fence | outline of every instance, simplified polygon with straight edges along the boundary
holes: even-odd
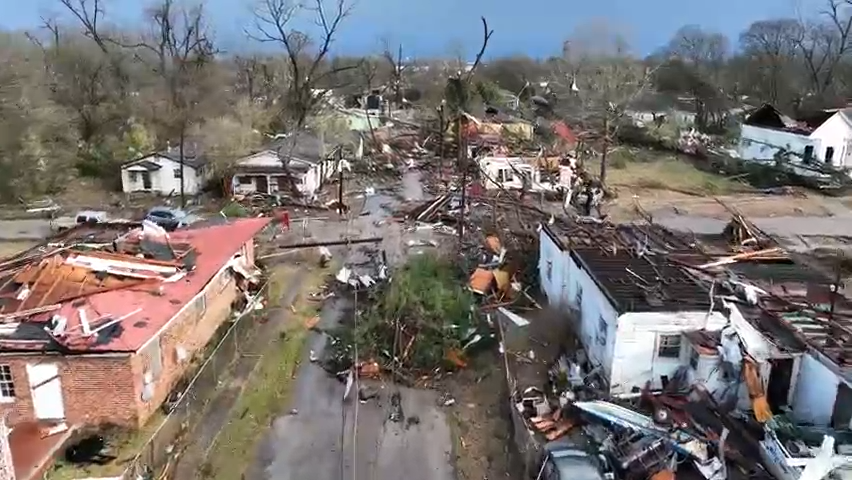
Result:
[[[253,301],[236,319],[222,325],[212,340],[204,356],[205,362],[199,367],[183,389],[178,385],[175,392],[183,392],[168,398],[163,408],[168,412],[152,435],[142,447],[125,472],[124,479],[149,478],[170,478],[161,474],[172,471],[175,465],[176,454],[182,450],[185,438],[190,432],[194,438],[197,430],[204,427],[199,421],[217,399],[219,383],[229,376],[235,361],[242,357],[244,352],[256,349],[258,342],[270,340],[266,336],[257,334],[256,320],[259,316],[255,313]],[[264,285],[254,302],[265,296],[266,289]]]

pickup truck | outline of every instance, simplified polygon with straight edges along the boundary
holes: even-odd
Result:
[[[60,232],[68,229],[80,224],[89,223],[101,223],[109,220],[108,213],[105,211],[83,210],[77,212],[75,215],[58,217],[51,220],[51,230],[54,232]]]

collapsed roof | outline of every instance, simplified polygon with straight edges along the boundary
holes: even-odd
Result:
[[[139,349],[195,298],[218,273],[230,267],[239,272],[250,266],[232,267],[232,263],[241,261],[240,251],[268,222],[267,218],[237,220],[228,224],[168,234],[154,226],[129,223],[118,224],[82,225],[62,233],[45,244],[0,262],[0,351],[39,351],[52,350],[64,353],[103,352],[130,352]]]

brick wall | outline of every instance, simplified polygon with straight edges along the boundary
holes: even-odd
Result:
[[[234,276],[227,270],[212,280],[202,300],[197,300],[180,314],[168,329],[161,334],[158,340],[153,340],[150,345],[133,356],[132,364],[136,397],[136,404],[139,410],[140,422],[144,422],[163,402],[179,380],[184,376],[192,363],[192,359],[198,357],[218,329],[231,316],[231,306],[238,293]],[[145,372],[151,372],[159,368],[159,373],[154,379],[149,391],[150,397],[145,398]],[[159,350],[160,360],[158,367],[154,358]]]
[[[93,355],[81,356],[0,354],[0,365],[8,365],[11,370],[16,396],[15,402],[0,403],[0,412],[9,412],[8,424],[35,420],[26,364],[42,362],[58,363],[66,420],[73,424],[92,424],[110,423],[131,426],[141,426],[158,409],[174,386],[186,373],[194,359],[198,357],[218,329],[231,316],[231,306],[238,293],[234,276],[227,269],[208,283],[203,297],[185,309],[160,336],[139,352],[125,355]],[[243,253],[250,261],[254,259],[253,240],[244,245]],[[145,389],[145,372],[151,373],[152,380],[149,389]]]
[[[0,409],[10,412],[9,424],[13,426],[17,423],[35,420],[30,388],[26,368],[27,363],[57,363],[63,392],[63,404],[67,422],[74,424],[88,424],[111,423],[127,425],[137,425],[137,413],[134,401],[135,391],[131,375],[130,356],[76,356],[44,355],[0,355],[0,365],[10,365],[16,394],[15,402],[0,403]]]

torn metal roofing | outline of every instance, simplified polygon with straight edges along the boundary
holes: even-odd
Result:
[[[104,248],[44,247],[44,251],[31,251],[28,256],[0,264],[0,351],[53,350],[65,353],[134,352],[155,335],[203,289],[268,222],[268,218],[253,218],[195,230],[174,232],[164,237],[152,238],[149,233],[132,230]]]

